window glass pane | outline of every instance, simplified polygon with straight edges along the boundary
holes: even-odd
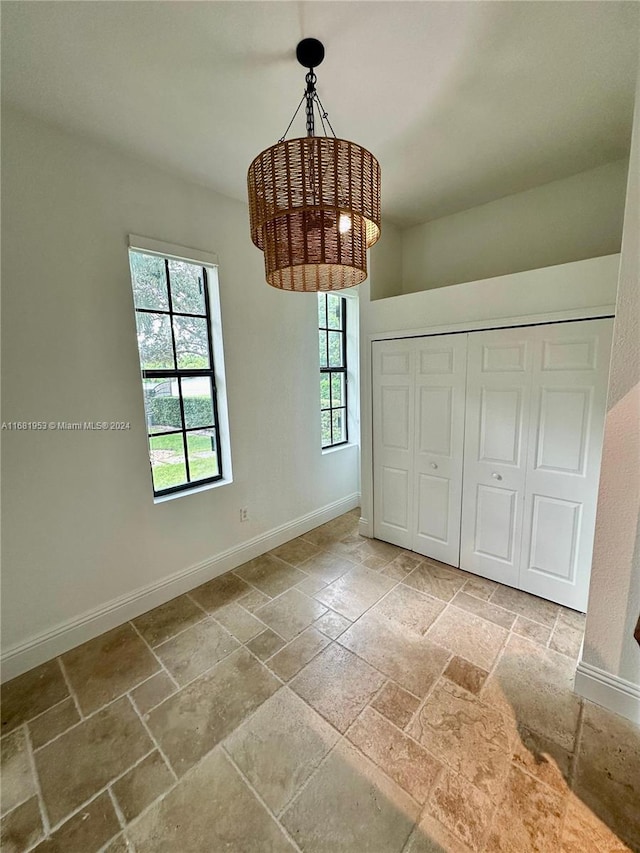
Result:
[[[340,329],[342,326],[341,310],[342,306],[342,298],[333,294],[328,294],[328,321],[329,328],[336,329]]]
[[[320,396],[321,408],[330,408],[330,395],[329,391],[330,379],[329,374],[323,373],[320,378]]]
[[[319,320],[318,325],[321,327],[327,327],[326,304],[326,294],[320,293],[318,296],[318,308]]]
[[[337,410],[333,410],[332,414],[333,422],[333,443],[335,444],[346,440],[346,428],[345,409],[339,409]]]
[[[321,424],[322,446],[324,447],[331,444],[331,412],[327,411],[328,412],[321,412]]]
[[[209,361],[207,323],[206,318],[199,318],[174,316],[173,321],[176,347],[177,365],[178,369],[209,369]]]
[[[211,378],[207,376],[201,377],[181,378],[184,409],[185,427],[189,428],[210,426],[214,424],[214,419]]]
[[[327,352],[326,348],[327,340],[327,333],[324,331],[319,331],[319,349],[320,367],[327,367]]]
[[[187,483],[184,454],[183,435],[181,433],[172,435],[160,435],[150,437],[150,454],[154,487],[155,491],[159,491]]]
[[[211,429],[187,433],[187,441],[191,482],[218,476],[219,472],[216,449],[215,431]]]
[[[136,308],[143,308],[163,311],[169,309],[164,258],[147,255],[131,251],[130,256],[130,264],[133,284],[134,300]]]
[[[328,332],[329,340],[329,367],[343,367],[342,339],[342,334],[339,332]]]
[[[173,311],[200,314],[205,314],[204,281],[202,267],[176,260],[168,260]]]
[[[169,315],[136,312],[136,323],[141,366],[142,370],[165,369],[171,369],[175,368],[173,353]]]
[[[170,378],[144,379],[143,384],[147,429],[149,433],[160,433],[182,428],[178,391],[178,380]]]
[[[331,391],[332,405],[333,407],[345,405],[345,395],[344,391],[345,383],[345,376],[341,373],[331,374]]]

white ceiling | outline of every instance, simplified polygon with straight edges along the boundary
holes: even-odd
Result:
[[[635,2],[299,2],[50,2],[2,2],[2,88],[5,101],[69,128],[101,139],[235,198],[245,200],[247,167],[256,154],[279,139],[302,95],[305,71],[295,62],[295,46],[301,37],[314,36],[325,42],[327,57],[318,70],[318,90],[337,134],[372,149],[383,167],[383,216],[404,226],[452,213],[623,157],[628,151],[638,48],[639,4]],[[304,136],[303,112],[292,130]]]

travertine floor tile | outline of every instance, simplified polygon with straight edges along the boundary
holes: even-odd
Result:
[[[245,649],[240,648],[208,672],[175,694],[149,713],[148,725],[176,773],[181,776],[201,758],[234,730],[247,716],[258,708],[280,685],[276,678]]]
[[[409,796],[350,746],[343,742],[335,748],[298,797],[284,813],[282,821],[304,853],[335,853],[345,851],[368,851],[379,853],[400,853],[410,833],[419,810]]]
[[[274,556],[294,566],[299,567],[301,563],[318,553],[320,549],[304,539],[300,537],[290,541],[277,548],[273,549],[270,553]]]
[[[466,592],[464,588],[454,596],[452,603],[459,608],[467,611],[508,630],[511,628],[516,618],[515,614],[490,602],[478,598]]]
[[[185,684],[205,671],[239,647],[239,643],[223,628],[208,617],[205,621],[196,624],[155,648],[156,653],[167,669],[180,685]]]
[[[333,639],[337,639],[352,623],[348,619],[333,611],[327,610],[325,614],[315,621],[314,627]]]
[[[491,602],[513,612],[545,625],[553,626],[560,606],[553,603],[521,591],[506,586],[498,585],[491,598]]]
[[[269,554],[265,554],[245,564],[236,570],[236,574],[265,594],[273,597],[278,596],[304,579],[305,574],[287,563]]]
[[[493,673],[484,686],[482,693],[484,699],[497,707],[501,707],[506,717],[531,730],[544,735],[569,751],[573,751],[581,699],[573,692],[573,680],[575,672],[575,663],[565,656],[512,634],[509,639]]]
[[[518,615],[512,629],[515,633],[541,645],[546,647],[551,635],[552,628],[533,621],[523,616]]]
[[[390,625],[389,621],[368,612],[342,635],[338,638],[338,642],[350,649],[408,691],[419,697],[424,697],[443,671],[451,655],[448,651],[432,643],[429,639],[407,631],[403,632]]]
[[[2,736],[24,722],[42,713],[68,696],[69,692],[57,660],[52,660],[2,685],[2,700],[0,708]]]
[[[585,700],[584,715],[576,765],[573,791],[597,817],[633,849],[640,849],[640,729],[627,720]]]
[[[463,588],[464,592],[480,599],[489,600],[491,596],[498,586],[496,582],[477,576],[469,576],[466,581]]]
[[[558,624],[567,625],[576,629],[584,632],[586,621],[586,614],[572,610],[564,607],[560,607],[558,615]]]
[[[42,821],[37,797],[33,796],[17,807],[0,820],[0,848],[3,853],[22,853],[33,846],[43,835]]]
[[[498,808],[492,825],[487,849],[493,851],[502,851],[510,853],[517,851],[540,851],[540,853],[556,853],[560,847],[560,836],[561,822],[565,803],[563,797],[543,784],[533,779],[517,767],[512,767],[507,780],[504,796]]]
[[[262,705],[254,715],[237,729],[225,742],[225,747],[255,789],[276,814],[282,810],[297,792],[338,739],[338,733],[294,693],[287,688],[282,688]]]
[[[209,755],[171,790],[168,795],[149,809],[128,831],[137,853],[215,853],[225,851],[232,853],[293,853],[294,848],[277,824],[251,792],[222,750],[217,749]]]
[[[415,828],[405,848],[402,853],[470,853],[470,849],[465,845],[435,818],[429,811],[425,811],[419,823]]]
[[[349,730],[347,736],[352,743],[420,804],[424,804],[434,783],[442,768],[441,763],[423,748],[370,707],[365,709]]]
[[[491,669],[508,636],[508,632],[500,626],[451,605],[450,604],[426,634],[429,640],[468,660],[486,671]]]
[[[36,848],[37,853],[95,853],[99,850],[115,835],[120,831],[120,825],[108,793],[103,793],[66,822]]]
[[[395,585],[395,581],[361,566],[357,566],[316,594],[315,598],[323,604],[344,616],[352,621],[356,619],[377,601]]]
[[[112,785],[112,789],[124,817],[127,821],[131,821],[173,784],[174,778],[161,755],[156,750],[140,762]]]
[[[488,676],[488,672],[478,667],[463,658],[456,656],[449,663],[444,672],[445,677],[459,686],[474,694],[478,694],[482,687]]]
[[[437,566],[429,562],[423,562],[403,579],[402,583],[447,602],[462,588],[466,580],[466,575],[452,568],[441,565]]]
[[[572,686],[585,616],[408,551],[359,536],[356,510],[266,554],[206,584],[64,655],[70,682],[88,719],[81,718],[59,661],[50,662],[2,686],[2,708],[2,853],[55,853],[179,853],[294,853],[346,853],[618,853],[640,850],[640,728],[576,696]],[[149,646],[176,676],[171,678]]]
[[[563,827],[561,853],[631,853],[631,849],[595,814],[577,797],[571,794]]]
[[[444,608],[443,602],[409,587],[399,584],[393,589],[371,609],[370,616],[382,619],[389,623],[389,627],[405,637],[407,633],[415,634],[420,637],[425,635]]]
[[[290,679],[297,673],[324,648],[330,643],[329,639],[324,635],[311,626],[278,652],[267,662],[267,666],[281,678],[286,681]]]
[[[160,644],[182,630],[196,623],[204,618],[204,612],[188,596],[183,595],[164,604],[133,620],[133,624],[148,643],[152,646]]]
[[[357,563],[335,553],[323,551],[306,561],[299,567],[311,576],[319,579],[327,585],[356,567]]]
[[[357,552],[361,562],[364,563],[370,557],[376,558],[381,561],[379,567],[382,568],[388,564],[393,560],[404,553],[402,549],[394,545],[375,539],[369,539],[365,538]]]
[[[128,699],[123,697],[76,726],[35,753],[35,760],[45,805],[52,824],[56,824],[111,781],[121,774],[153,748],[153,744]]]
[[[363,661],[343,647],[332,644],[309,663],[291,682],[291,688],[297,693],[340,731],[344,732],[384,683],[384,677]]]
[[[437,782],[427,809],[433,816],[466,844],[471,850],[478,851],[482,849],[487,835],[495,807],[490,797],[478,789],[460,774],[445,770]]]
[[[383,689],[372,702],[372,707],[401,729],[405,728],[420,704],[420,700],[393,682],[388,682]]]
[[[20,728],[4,736],[0,741],[0,771],[1,775],[0,796],[0,814],[5,814],[30,797],[35,793],[35,785],[31,769],[24,729]]]
[[[511,737],[501,713],[485,704],[478,698],[445,679],[441,679],[407,730],[416,739],[454,770],[460,773],[478,789],[494,799],[500,791],[510,765],[511,751]]]
[[[161,671],[132,691],[131,696],[134,701],[137,708],[141,714],[145,714],[177,690],[173,682],[165,672]]]
[[[581,649],[584,630],[583,628],[578,629],[569,624],[558,621],[554,629],[549,643],[549,647],[575,660],[579,657]]]
[[[324,581],[317,577],[310,575],[294,587],[309,596],[312,596],[327,585]]]
[[[278,635],[268,628],[260,634],[245,644],[247,648],[261,660],[265,660],[273,655],[285,645],[285,641]]]
[[[32,746],[37,749],[78,722],[80,718],[74,702],[72,698],[67,698],[38,717],[31,721],[28,725]]]
[[[83,713],[89,714],[131,689],[160,669],[159,664],[144,642],[131,625],[125,624],[94,639],[62,655],[62,661]]]
[[[124,833],[122,833],[111,840],[103,851],[103,853],[133,853],[133,847],[129,842]]]
[[[221,624],[226,630],[242,643],[245,643],[265,630],[265,625],[258,619],[237,603],[235,602],[217,610],[215,614],[215,620]]]
[[[513,763],[564,795],[568,789],[570,773],[571,756],[569,752],[545,737],[520,726],[518,736],[515,741],[513,757]]]
[[[242,599],[251,593],[251,586],[233,573],[228,573],[211,580],[191,591],[189,595],[194,601],[208,612],[213,613],[220,608],[231,603]]]
[[[326,608],[294,587],[257,610],[255,615],[274,631],[287,640],[292,639],[326,612]]]
[[[242,596],[238,601],[239,605],[251,613],[253,613],[269,601],[271,597],[263,593],[256,589],[250,588],[250,590],[247,594]]]

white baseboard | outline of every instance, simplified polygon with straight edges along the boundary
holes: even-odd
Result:
[[[368,538],[373,538],[373,531],[371,528],[372,526],[367,518],[361,517],[359,520],[359,534]]]
[[[579,661],[577,668],[574,687],[576,693],[630,720],[636,724],[640,724],[640,686],[605,671],[583,661]]]
[[[360,494],[354,494],[284,524],[202,562],[111,601],[4,650],[0,659],[2,682],[6,681],[172,599],[298,536],[359,506]]]

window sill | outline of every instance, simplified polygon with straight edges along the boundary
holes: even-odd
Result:
[[[342,451],[347,449],[360,447],[357,443],[351,442],[347,442],[342,444],[332,447],[325,448],[321,450],[322,455],[328,455]]]
[[[224,478],[215,482],[202,485],[165,495],[154,497],[154,504],[159,504],[183,497],[219,488],[219,487],[231,484],[233,480],[229,478]]]

